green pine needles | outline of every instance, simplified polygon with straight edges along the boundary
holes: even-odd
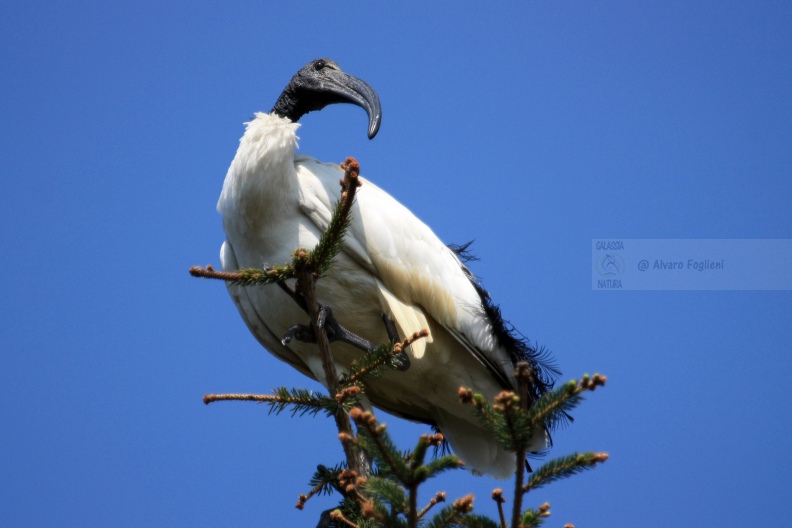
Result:
[[[232,272],[217,272],[211,266],[190,268],[192,276],[223,280],[248,287],[278,284],[311,316],[311,324],[324,365],[329,393],[324,394],[297,388],[276,387],[271,394],[235,394],[205,395],[204,403],[226,400],[253,401],[267,405],[271,413],[291,412],[292,416],[325,414],[336,421],[346,460],[333,466],[320,465],[310,481],[311,491],[300,496],[296,506],[302,510],[310,498],[318,494],[340,494],[338,507],[323,512],[319,525],[328,528],[438,528],[461,527],[496,528],[531,528],[541,526],[550,514],[549,503],[535,509],[523,507],[523,498],[531,491],[594,467],[608,459],[606,453],[576,453],[551,460],[535,470],[526,478],[525,458],[536,434],[545,434],[545,429],[568,419],[568,413],[583,402],[583,393],[604,385],[607,378],[596,374],[567,382],[529,405],[528,390],[533,374],[527,363],[517,364],[515,373],[519,391],[503,391],[492,402],[464,387],[459,390],[459,399],[472,407],[471,411],[498,442],[515,455],[514,489],[509,523],[503,507],[506,500],[502,489],[493,490],[492,497],[498,508],[499,518],[495,520],[472,513],[474,496],[468,495],[442,507],[436,505],[447,502],[445,492],[438,492],[424,505],[419,504],[419,491],[426,482],[443,472],[456,470],[464,465],[455,455],[430,457],[429,452],[444,442],[442,434],[421,435],[412,451],[401,452],[389,436],[386,426],[359,404],[367,383],[374,383],[385,370],[399,367],[398,357],[413,342],[429,335],[426,329],[399,342],[382,344],[357,361],[339,378],[336,374],[326,331],[320,323],[320,310],[315,293],[315,282],[328,272],[341,249],[359,180],[359,165],[352,157],[343,163],[342,198],[337,204],[330,224],[313,250],[299,249],[294,251],[291,263],[264,269],[245,269]],[[289,279],[297,279],[294,290],[285,284]]]

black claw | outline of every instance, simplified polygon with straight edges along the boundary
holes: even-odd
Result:
[[[284,346],[288,345],[294,337],[296,333],[297,327],[298,326],[294,326],[290,328],[289,328],[282,338],[281,342]]]
[[[297,341],[311,343],[316,343],[316,339],[315,334],[309,326],[303,325],[295,325],[288,330],[282,339],[282,344],[286,345],[291,342],[292,339],[296,339]]]
[[[409,356],[403,351],[391,358],[391,366],[395,369],[401,371],[405,371],[409,369],[411,365],[410,363]]]

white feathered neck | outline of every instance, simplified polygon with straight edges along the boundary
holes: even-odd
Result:
[[[276,114],[255,113],[254,119],[246,123],[246,131],[242,137],[235,157],[228,170],[217,206],[217,211],[225,218],[231,216],[256,217],[255,210],[261,210],[273,215],[280,214],[281,209],[290,206],[283,198],[295,194],[297,186],[294,165],[294,156],[298,138],[296,132],[300,125]]]

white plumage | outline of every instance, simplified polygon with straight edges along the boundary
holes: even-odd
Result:
[[[330,272],[316,283],[319,302],[331,307],[340,325],[375,344],[389,341],[381,315],[392,318],[402,338],[426,327],[431,336],[414,344],[408,351],[411,366],[405,371],[390,370],[366,387],[367,398],[378,408],[415,421],[436,424],[468,468],[503,479],[515,471],[514,454],[501,449],[485,432],[468,406],[458,402],[458,387],[468,386],[490,398],[513,383],[513,365],[509,352],[500,346],[480,296],[457,255],[403,205],[363,177],[352,212],[351,225],[336,263]],[[339,166],[296,154],[298,124],[275,113],[258,113],[248,125],[226,177],[217,207],[227,236],[220,252],[224,271],[286,263],[296,248],[313,248],[328,224],[341,191],[339,181],[344,175]],[[317,345],[293,341],[286,347],[280,342],[290,327],[307,321],[307,316],[290,297],[277,286],[242,287],[229,283],[228,289],[245,322],[262,345],[280,359],[320,382],[324,377]],[[340,371],[364,353],[344,343],[333,343],[333,354]],[[544,429],[537,431],[534,450],[542,450],[548,445]]]

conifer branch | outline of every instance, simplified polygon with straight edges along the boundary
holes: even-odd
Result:
[[[372,352],[366,355],[362,358],[352,363],[349,375],[341,378],[340,382],[343,386],[347,386],[360,382],[364,377],[375,375],[380,368],[387,365],[392,358],[402,353],[404,349],[419,339],[427,337],[429,334],[428,330],[424,329],[406,338],[401,342],[390,345],[380,345]]]
[[[511,439],[503,433],[503,417],[496,414],[492,406],[483,395],[475,393],[470,389],[465,387],[460,387],[458,395],[461,402],[467,404],[472,404],[474,408],[474,414],[478,417],[480,422],[488,433],[502,443],[504,439],[507,443]]]
[[[366,376],[376,377],[381,367],[388,365],[391,358],[395,355],[393,346],[389,344],[381,344],[372,351],[358,359],[353,361],[349,369],[349,373],[341,378],[340,383],[344,386],[352,385],[361,383]]]
[[[314,487],[320,486],[319,492],[323,494],[328,494],[332,493],[333,489],[339,489],[339,484],[338,479],[339,475],[345,466],[340,464],[332,468],[319,464],[309,484]]]
[[[359,474],[355,471],[350,469],[343,469],[338,475],[338,488],[345,497],[352,498],[361,507],[367,500],[361,493],[360,488],[366,484],[368,477]]]
[[[330,414],[334,413],[338,407],[338,402],[325,396],[302,389],[288,389],[283,387],[274,389],[272,395],[252,394],[206,394],[203,399],[205,404],[221,401],[253,401],[259,403],[264,403],[270,406],[270,412],[280,413],[288,407],[292,407],[292,416],[308,414],[316,415],[319,411],[324,411]]]
[[[432,477],[443,471],[458,469],[464,466],[464,463],[455,455],[451,454],[451,455],[442,456],[435,459],[425,466],[427,473],[427,478]]]
[[[446,498],[446,492],[437,492],[435,497],[433,497],[430,501],[418,514],[418,519],[422,519],[435,505],[441,502],[445,502]]]
[[[377,460],[380,471],[393,473],[402,484],[408,486],[412,484],[412,473],[387,434],[385,424],[377,425],[377,421],[372,413],[355,407],[350,412],[350,416],[355,422],[358,427],[358,441],[364,443],[364,450],[373,456]]]
[[[325,376],[325,383],[331,394],[337,394],[340,388],[328,337],[324,328],[319,329],[319,322],[320,310],[315,287],[315,274],[306,259],[295,262],[295,269],[297,277],[297,290],[305,300],[309,313],[316,339],[316,343],[321,355],[323,369]],[[343,437],[353,437],[353,432],[348,415],[339,408],[338,412],[333,413],[334,418],[349,467],[359,474],[363,474],[363,467],[354,450],[352,443],[343,441]]]
[[[431,444],[429,437],[430,435],[425,434],[420,436],[418,441],[409,458],[409,468],[413,473],[423,464],[428,448]]]
[[[417,527],[418,523],[419,515],[417,503],[418,491],[418,483],[414,483],[409,486],[408,493],[408,497],[409,503],[407,512],[408,516],[407,522],[409,528]]]
[[[243,286],[251,286],[272,284],[285,281],[294,277],[294,271],[291,265],[276,266],[265,269],[247,268],[242,269],[232,272],[216,271],[210,264],[204,268],[199,266],[194,266],[190,268],[189,273],[194,277],[222,280],[239,284]]]
[[[395,482],[384,477],[374,476],[368,478],[364,486],[364,491],[370,496],[374,496],[378,498],[391,506],[393,516],[406,512],[408,506],[407,499],[404,488],[400,486]]]
[[[427,523],[425,528],[444,528],[458,526],[464,526],[474,528],[498,528],[498,525],[485,517],[470,514],[473,508],[474,495],[470,494],[462,498],[458,499],[451,505],[444,508]]]
[[[346,518],[340,510],[336,509],[330,513],[330,518],[335,521],[340,522],[352,528],[360,528],[359,525]]]
[[[545,503],[535,510],[529,508],[523,513],[519,526],[527,528],[536,528],[542,524],[546,518],[551,515],[549,503]]]
[[[338,394],[340,390],[339,382],[326,331],[319,326],[320,307],[316,295],[315,282],[318,277],[332,266],[332,261],[340,250],[343,237],[349,224],[349,215],[354,199],[356,189],[358,185],[359,164],[352,158],[347,158],[344,164],[345,175],[342,184],[342,197],[329,226],[312,252],[296,251],[293,255],[293,264],[297,282],[296,290],[303,297],[310,316],[316,339],[321,355],[326,384],[331,394]],[[344,440],[353,437],[352,427],[347,414],[340,409],[334,415],[341,442],[347,459],[348,467],[360,475],[365,473],[363,464],[357,455],[352,443]]]
[[[311,489],[308,494],[300,494],[298,497],[298,501],[295,506],[296,508],[300,510],[304,509],[304,506],[307,501],[316,494],[320,492],[324,488],[326,484],[325,482],[320,482]]]
[[[583,400],[581,393],[585,391],[594,391],[597,387],[606,385],[607,378],[598,374],[591,376],[585,374],[580,381],[572,380],[558,388],[543,395],[528,411],[528,419],[534,427],[544,423],[552,424],[558,421],[559,417],[577,407]]]
[[[526,471],[525,464],[525,458],[527,454],[527,445],[523,438],[518,440],[518,435],[523,437],[527,434],[529,438],[533,433],[532,428],[521,428],[512,438],[516,448],[515,488],[513,501],[512,524],[514,528],[518,527],[522,505],[522,489]],[[528,407],[528,387],[532,384],[533,378],[532,370],[527,362],[521,362],[516,365],[514,374],[520,394],[516,399],[507,395],[503,400],[509,411],[513,410],[515,402],[519,404],[520,415],[524,418]],[[507,410],[505,406],[502,413],[507,414]],[[509,416],[514,413],[508,412]]]
[[[444,440],[443,434],[437,434],[428,435],[426,434],[420,436],[415,448],[411,454],[410,459],[410,468],[413,472],[418,469],[419,466],[423,465],[426,454],[429,447],[439,447]]]
[[[427,528],[444,528],[452,526],[458,526],[457,520],[461,512],[452,505],[444,508],[434,516],[427,526]]]
[[[346,387],[342,388],[339,393],[337,393],[335,397],[336,401],[340,404],[346,404],[350,400],[357,401],[357,397],[361,391],[360,386],[356,385]],[[343,386],[344,385],[343,380],[340,384]]]
[[[310,255],[310,260],[315,263],[317,276],[323,276],[332,266],[335,258],[341,249],[341,244],[350,224],[350,212],[354,201],[357,188],[361,185],[359,178],[360,165],[353,157],[349,157],[340,165],[344,172],[344,177],[341,181],[342,191],[341,198],[337,203],[330,223],[322,235],[318,243]]]
[[[598,464],[606,461],[609,456],[607,453],[592,453],[576,453],[555,459],[538,468],[531,476],[528,482],[522,489],[522,493],[526,493],[532,489],[536,489],[557,480],[565,478],[586,470],[591,469]]]
[[[272,395],[252,394],[236,394],[233,393],[229,394],[205,394],[202,401],[207,405],[219,401],[253,401],[259,403],[266,403],[274,401],[277,397]]]

